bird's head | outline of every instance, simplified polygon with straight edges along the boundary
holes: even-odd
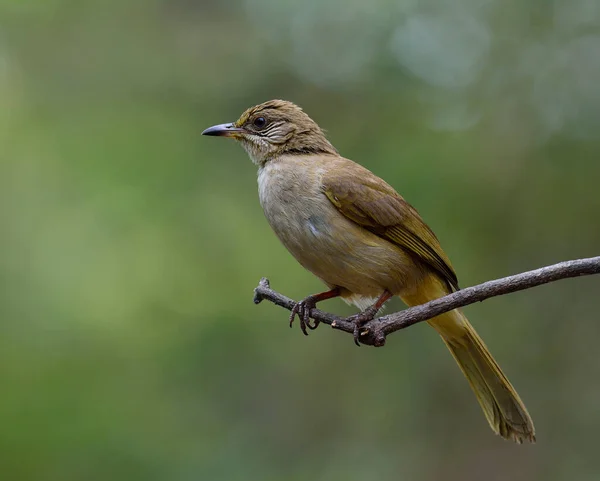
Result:
[[[238,120],[232,123],[216,125],[205,130],[202,135],[230,137],[240,142],[254,163],[260,166],[273,159],[283,155],[308,154],[315,154],[319,153],[336,154],[336,150],[326,138],[321,128],[298,106],[290,102],[282,100],[272,100],[247,109]]]

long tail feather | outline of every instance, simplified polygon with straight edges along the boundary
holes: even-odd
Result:
[[[431,319],[429,323],[440,334],[468,381],[475,394],[492,429],[502,437],[520,443],[526,441],[535,443],[535,431],[532,420],[519,396],[483,342],[461,311],[455,310]],[[401,297],[408,306],[421,304],[447,294],[444,285],[432,276],[430,280],[420,287],[419,294]]]

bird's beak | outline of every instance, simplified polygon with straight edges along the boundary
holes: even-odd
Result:
[[[226,124],[221,124],[210,127],[203,131],[202,135],[212,136],[235,137],[243,131],[243,129],[237,127],[232,123],[228,123]]]

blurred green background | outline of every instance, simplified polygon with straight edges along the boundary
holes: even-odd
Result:
[[[513,446],[492,434],[465,380],[435,333],[423,324],[393,335],[384,349],[355,348],[350,337],[323,327],[306,338],[287,326],[287,312],[267,303],[254,307],[251,293],[261,276],[268,276],[276,289],[298,299],[323,287],[282,248],[264,219],[257,197],[255,168],[235,143],[199,136],[211,124],[235,120],[246,107],[275,97],[295,101],[325,128],[338,150],[382,176],[416,206],[438,235],[465,286],[559,261],[600,254],[600,6],[596,0],[457,0],[450,3],[407,0],[234,0],[1,0],[0,11],[0,475],[3,480],[335,481],[440,480],[596,480],[600,477],[599,277],[568,280],[470,306],[465,310],[526,402],[537,426],[538,445]],[[354,311],[335,299],[322,307],[340,314]],[[395,301],[387,312],[403,307]]]

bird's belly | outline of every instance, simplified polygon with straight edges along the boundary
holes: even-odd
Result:
[[[331,204],[327,204],[325,209],[321,203],[311,210],[306,203],[302,212],[292,216],[287,210],[284,219],[273,219],[271,226],[284,245],[300,263],[304,267],[329,285],[342,287],[347,292],[344,297],[376,298],[386,289],[395,294],[399,294],[411,288],[418,282],[420,268],[409,255],[399,248],[352,222],[339,213]]]

